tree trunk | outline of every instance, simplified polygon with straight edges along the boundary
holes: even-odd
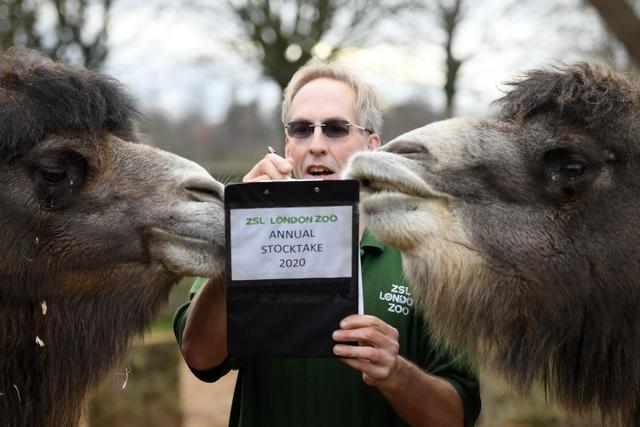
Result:
[[[636,65],[640,67],[640,19],[635,13],[633,8],[624,0],[587,0],[598,13],[606,24],[608,29],[624,46],[630,57]]]
[[[439,4],[440,21],[446,37],[444,47],[446,56],[445,61],[445,81],[444,88],[446,104],[444,113],[446,118],[450,118],[454,116],[455,112],[455,98],[457,91],[457,86],[459,71],[463,63],[463,60],[456,58],[452,48],[456,30],[461,19],[463,0],[456,0],[451,4],[445,4],[442,0]]]

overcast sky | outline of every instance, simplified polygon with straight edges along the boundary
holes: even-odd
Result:
[[[265,110],[278,107],[280,95],[278,85],[261,77],[258,68],[241,60],[227,45],[218,42],[209,29],[169,12],[159,14],[153,8],[125,1],[117,2],[113,11],[110,32],[111,49],[106,71],[123,81],[141,100],[145,109],[159,108],[178,118],[195,110],[214,120],[221,119],[232,98],[244,102],[257,99]],[[595,13],[567,13],[560,19],[536,15],[535,0],[511,10],[507,15],[503,11],[505,0],[486,0],[482,2],[470,2],[472,7],[460,28],[454,49],[458,56],[469,58],[461,70],[458,100],[458,114],[474,114],[486,112],[490,101],[500,96],[500,83],[509,80],[528,68],[589,58],[581,51],[591,49],[604,31]],[[442,50],[434,41],[438,35],[434,30],[434,37],[417,38],[400,47],[381,44],[362,49],[353,49],[344,53],[338,60],[379,88],[386,103],[392,104],[414,97],[426,99],[436,108],[442,108],[444,101],[441,88],[444,80]],[[565,5],[577,4],[580,0],[554,0]],[[197,60],[205,57],[217,58],[209,61]]]

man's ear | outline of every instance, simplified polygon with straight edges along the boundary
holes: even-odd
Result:
[[[381,140],[380,136],[376,133],[372,133],[374,134],[370,134],[368,139],[367,146],[368,150],[373,151],[374,151],[380,148],[381,144]]]

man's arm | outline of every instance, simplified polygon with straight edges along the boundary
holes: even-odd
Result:
[[[181,350],[186,363],[195,370],[204,371],[220,365],[228,356],[227,347],[227,333],[225,283],[224,275],[219,277],[208,279],[192,300],[189,308],[181,342]]]
[[[413,363],[400,356],[397,361],[396,373],[380,383],[373,382],[369,384],[376,386],[389,401],[400,416],[412,426],[464,426],[464,410],[461,398],[455,388],[442,378],[429,374]]]
[[[461,398],[455,388],[445,380],[430,374],[398,354],[399,347],[397,330],[377,317],[364,315],[353,315],[344,319],[340,325],[341,329],[334,332],[333,337],[339,343],[334,348],[334,353],[341,358],[344,363],[362,373],[363,381],[370,385],[377,387],[403,419],[413,426],[464,426],[464,410]],[[356,341],[358,346],[343,344]]]
[[[184,330],[181,337],[181,350],[186,363],[193,369],[200,371],[206,371],[221,364],[228,356],[227,342],[226,299],[224,287],[224,276],[214,279],[208,279],[190,303]],[[244,182],[263,180],[287,179],[292,167],[289,161],[275,154],[268,154],[251,169],[243,179]]]

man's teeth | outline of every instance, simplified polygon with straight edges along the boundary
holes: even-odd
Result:
[[[332,171],[326,168],[322,167],[312,167],[308,169],[308,172],[313,175],[321,175],[334,173]]]

